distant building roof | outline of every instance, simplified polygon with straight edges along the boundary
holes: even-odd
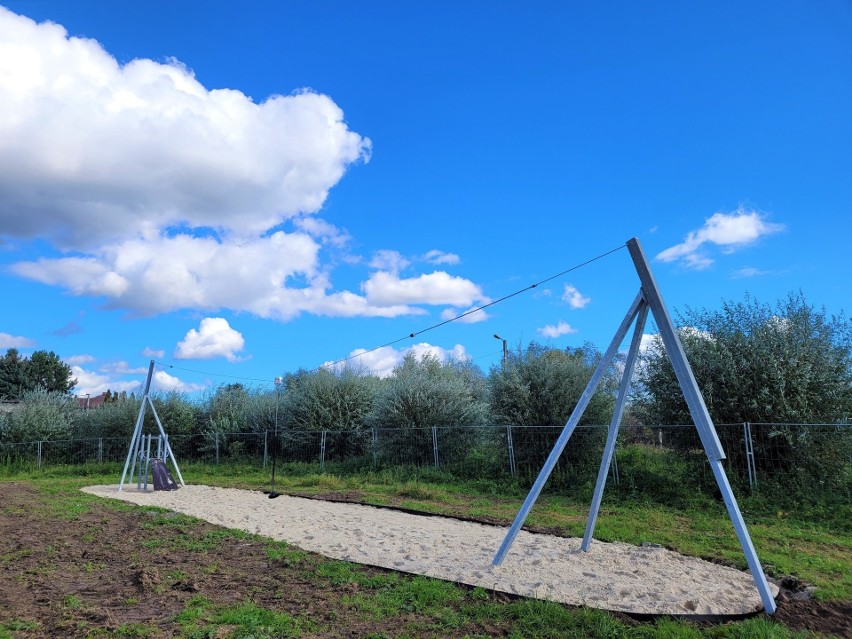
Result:
[[[106,393],[95,396],[77,396],[78,408],[84,409],[88,409],[101,407],[105,403]]]

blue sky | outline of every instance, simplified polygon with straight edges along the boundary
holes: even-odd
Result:
[[[849,241],[852,221],[852,5],[844,1],[800,2],[511,3],[507,2],[209,2],[124,2],[6,1],[0,9],[0,287],[0,349],[53,350],[75,367],[79,394],[138,389],[150,358],[159,362],[156,387],[193,392],[241,379],[253,385],[380,346],[502,297],[639,238],[670,309],[713,308],[747,294],[771,303],[800,288],[811,303],[833,312],[851,309]],[[533,340],[561,348],[590,342],[605,348],[639,287],[626,249],[505,302],[362,357],[363,366],[385,375],[409,348],[472,359],[486,370],[499,361],[502,335],[513,348]]]

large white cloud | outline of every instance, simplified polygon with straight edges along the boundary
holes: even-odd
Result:
[[[109,300],[108,306],[134,309],[137,313],[152,314],[188,307],[211,310],[224,307],[252,310],[253,305],[279,290],[288,278],[301,275],[310,276],[316,272],[318,244],[305,234],[277,232],[268,237],[239,241],[178,235],[147,240],[135,239],[103,247],[95,254],[85,257],[71,257],[18,263],[11,267],[13,272],[46,284],[61,285],[77,295],[103,296]]]
[[[488,301],[477,284],[464,278],[450,275],[443,271],[437,271],[411,278],[400,278],[396,274],[384,271],[378,271],[362,284],[362,289],[370,303],[381,305],[412,304],[423,304],[461,306],[468,306],[481,301]]]
[[[245,347],[245,341],[241,333],[231,327],[225,318],[205,318],[200,321],[199,329],[190,329],[182,341],[178,343],[174,354],[177,359],[208,359],[223,357],[229,361],[233,362],[242,360],[239,354]]]
[[[198,82],[191,71],[175,60],[164,64],[141,58],[122,66],[94,40],[70,37],[61,25],[38,23],[0,8],[0,174],[0,234],[22,237],[47,237],[60,246],[81,248],[136,232],[147,236],[159,229],[176,224],[222,228],[246,234],[257,234],[296,214],[317,211],[350,163],[369,157],[370,141],[347,128],[341,109],[329,97],[306,91],[285,96],[275,95],[258,104],[238,90],[209,90]]]
[[[196,237],[181,235],[144,240],[136,239],[105,246],[87,257],[47,258],[14,264],[10,268],[16,274],[47,284],[62,286],[76,295],[106,297],[108,308],[126,308],[139,315],[150,315],[187,308],[210,312],[225,308],[250,312],[261,317],[288,321],[303,312],[333,316],[371,316],[392,317],[423,312],[405,304],[385,303],[346,291],[328,292],[329,283],[319,264],[320,244],[304,233],[287,233],[279,231],[268,236],[242,240]],[[287,287],[294,279],[297,284],[307,278],[307,286]]]
[[[690,231],[683,242],[673,246],[657,254],[656,259],[663,262],[672,262],[679,261],[689,268],[702,269],[713,264],[713,259],[702,250],[703,245],[710,244],[720,246],[724,252],[730,252],[753,243],[763,236],[784,231],[785,225],[767,222],[760,213],[740,207],[732,213],[717,212],[707,219],[702,227],[696,231]]]
[[[342,251],[351,239],[346,231],[313,216],[351,163],[369,159],[370,141],[349,129],[338,106],[329,97],[308,91],[272,96],[259,104],[236,90],[207,90],[182,63],[138,59],[122,66],[94,40],[72,37],[58,24],[38,23],[0,7],[0,212],[0,237],[43,238],[65,254],[18,262],[10,267],[16,275],[65,289],[74,295],[104,298],[106,308],[126,309],[133,315],[150,315],[188,308],[210,314],[227,309],[285,321],[304,313],[342,317],[392,317],[425,312],[416,304],[442,304],[464,307],[485,300],[475,283],[440,272],[402,280],[397,273],[411,262],[394,251],[386,251],[372,266],[381,270],[363,284],[363,294],[333,290],[327,251]],[[435,249],[413,260],[457,264],[458,256]],[[342,263],[359,264],[359,257],[342,254]]]
[[[351,366],[357,369],[361,369],[379,377],[388,377],[392,373],[394,368],[402,362],[406,355],[411,354],[420,359],[426,355],[437,357],[440,361],[445,362],[452,360],[458,361],[470,358],[463,345],[457,344],[451,349],[447,349],[424,342],[404,349],[397,349],[391,346],[387,346],[368,351],[362,348],[353,350],[346,361],[336,364],[332,362],[326,362],[323,366],[333,366],[339,369],[345,366]]]

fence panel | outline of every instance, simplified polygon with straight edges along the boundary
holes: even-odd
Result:
[[[443,426],[434,428],[373,429],[301,432],[275,431],[244,433],[208,433],[172,436],[169,440],[178,463],[247,464],[261,466],[275,455],[278,462],[316,465],[318,469],[339,468],[355,473],[359,468],[410,466],[441,469],[460,477],[489,479],[514,474],[520,483],[530,485],[536,478],[563,428],[556,426],[514,426],[462,427]],[[852,485],[852,424],[773,424],[739,423],[715,425],[726,455],[725,468],[738,493],[749,489],[802,499],[850,500]],[[627,485],[661,486],[677,477],[697,490],[715,490],[715,484],[694,425],[667,425],[663,426],[624,426],[615,452],[621,481]],[[129,436],[0,444],[0,468],[7,472],[66,464],[123,462],[128,452]],[[584,426],[576,428],[547,485],[566,491],[588,492],[593,486],[601,458],[607,426]],[[662,452],[671,468],[658,464],[652,468],[642,450]]]

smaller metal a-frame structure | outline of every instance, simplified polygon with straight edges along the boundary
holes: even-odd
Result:
[[[154,371],[155,361],[151,359],[144,389],[142,400],[137,418],[126,461],[118,488],[119,492],[123,490],[129,467],[131,482],[134,473],[136,462],[143,450],[143,437],[142,432],[146,410],[149,406],[159,430],[160,440],[164,445],[166,458],[171,460],[181,486],[185,484],[162,424],[150,396],[150,389]]]
[[[493,560],[494,565],[501,565],[591,399],[601,378],[612,362],[631,325],[635,322],[635,328],[627,356],[612,421],[610,426],[581,548],[585,552],[589,547],[600,506],[607,475],[613,456],[617,437],[630,383],[638,357],[640,343],[649,309],[654,317],[708,459],[766,612],[773,615],[776,605],[737,503],[722,465],[725,455],[710,416],[646,258],[637,238],[633,238],[626,243],[640,280],[641,288],[578,402]]]

